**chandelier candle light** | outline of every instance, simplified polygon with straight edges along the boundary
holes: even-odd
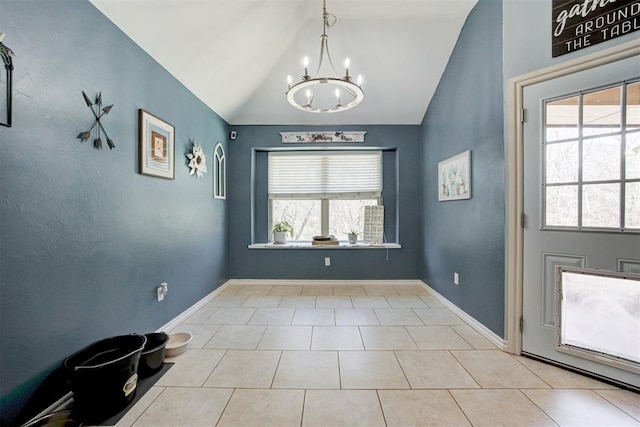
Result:
[[[304,72],[302,80],[294,84],[291,75],[287,76],[288,87],[286,94],[288,102],[297,109],[308,112],[319,113],[331,113],[349,110],[362,102],[364,95],[362,88],[362,76],[358,76],[356,83],[352,82],[352,78],[349,73],[350,61],[348,57],[345,61],[345,73],[344,77],[338,77],[330,55],[328,43],[327,28],[332,27],[338,19],[333,15],[326,12],[326,0],[323,0],[323,29],[318,66],[315,76],[311,77],[308,72],[309,62],[308,56],[303,59]],[[332,101],[318,96],[322,85],[327,85],[330,94],[331,88],[335,87],[335,105],[331,105]],[[320,73],[325,55],[328,60],[330,67],[333,72],[333,77],[321,77]],[[315,106],[313,100],[317,101]]]

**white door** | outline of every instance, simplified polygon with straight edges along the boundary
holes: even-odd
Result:
[[[523,352],[640,388],[640,369],[621,369],[614,363],[597,361],[608,358],[591,357],[585,358],[557,350],[559,305],[564,303],[557,300],[556,266],[564,266],[605,271],[640,271],[640,106],[638,100],[640,89],[640,56],[631,58],[527,87],[524,93],[525,120],[524,128],[524,226],[523,315]],[[625,306],[625,330],[633,353],[640,355],[640,298],[636,306]],[[582,310],[593,310],[592,323],[601,325],[597,303],[592,307],[582,306]],[[637,290],[640,297],[640,281],[632,281]]]

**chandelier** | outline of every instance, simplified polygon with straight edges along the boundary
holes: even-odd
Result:
[[[331,113],[349,110],[362,102],[364,95],[362,88],[362,76],[358,76],[355,84],[349,73],[350,61],[348,57],[345,61],[345,73],[343,77],[338,77],[329,51],[327,29],[336,24],[337,18],[333,15],[326,12],[326,0],[323,0],[323,32],[321,36],[321,42],[318,66],[315,74],[312,78],[308,73],[309,61],[308,57],[303,58],[304,73],[301,80],[294,84],[291,75],[287,76],[288,87],[286,94],[288,102],[297,109],[308,112],[319,113]],[[321,77],[320,72],[326,57],[333,73],[333,77]]]

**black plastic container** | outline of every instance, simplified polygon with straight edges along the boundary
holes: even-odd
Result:
[[[141,378],[146,378],[156,373],[161,368],[165,358],[165,349],[168,339],[168,335],[162,331],[158,333],[154,333],[144,334],[147,340],[141,355],[138,368],[138,373]]]
[[[125,407],[134,398],[138,378],[137,371],[139,359],[146,342],[146,336],[135,334],[112,337],[99,341],[90,345],[64,360],[63,366],[68,373],[71,387],[74,394],[74,410],[78,411],[88,419],[114,414]]]

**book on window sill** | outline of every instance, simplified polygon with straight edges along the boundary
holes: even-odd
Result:
[[[319,236],[317,236],[313,238],[312,242],[312,246],[334,246],[339,245],[340,242],[334,237],[333,236],[329,237]]]

